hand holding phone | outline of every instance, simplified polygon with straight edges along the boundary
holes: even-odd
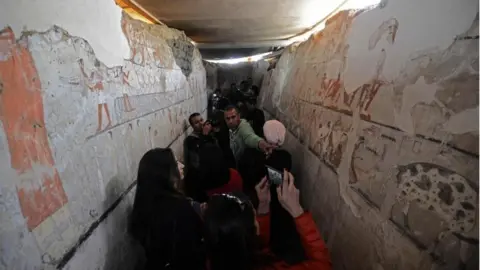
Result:
[[[294,179],[293,175],[285,170],[284,175],[283,181],[281,185],[277,186],[277,193],[278,199],[283,208],[294,218],[296,218],[303,214],[304,211],[300,203],[299,190],[295,187],[294,183]]]
[[[267,177],[269,181],[270,185],[275,185],[277,186],[282,184],[283,180],[283,173],[269,166],[265,166],[267,170]]]

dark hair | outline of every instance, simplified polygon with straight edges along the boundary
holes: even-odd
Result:
[[[259,94],[259,90],[260,90],[258,86],[254,85],[252,87],[252,91],[253,91],[255,96],[258,96]]]
[[[214,144],[206,144],[199,150],[200,170],[200,181],[202,185],[202,189],[206,191],[211,189],[218,188],[228,183],[230,179],[230,170],[228,165],[224,157],[222,150],[218,145]]]
[[[221,195],[216,195],[211,197],[204,215],[205,238],[210,265],[210,270],[222,270],[226,269],[237,270],[248,270],[253,269],[257,242],[256,229],[254,221],[255,217],[253,206],[246,200],[242,200],[237,194],[225,194]]]
[[[246,99],[245,102],[247,104],[256,105],[257,102],[256,97],[250,97]]]
[[[140,161],[138,171],[137,184],[131,219],[130,230],[131,234],[142,244],[145,239],[148,223],[147,221],[157,207],[154,202],[158,199],[165,197],[181,197],[180,193],[174,188],[174,183],[180,180],[180,176],[173,152],[170,148],[156,148],[150,150],[144,154]]]
[[[238,110],[237,106],[233,105],[229,105],[225,107],[224,112],[230,111],[231,110],[235,110],[238,114],[239,112],[239,108]]]
[[[188,120],[190,125],[192,125],[192,119],[195,117],[200,116],[200,113],[196,112],[194,113],[193,113],[189,116]]]

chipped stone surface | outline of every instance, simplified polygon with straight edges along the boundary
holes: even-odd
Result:
[[[207,104],[205,71],[199,52],[182,32],[162,26],[147,25],[124,15],[115,27],[121,30],[116,39],[125,39],[129,46],[126,56],[105,57],[94,47],[100,43],[93,35],[75,36],[68,28],[53,25],[56,18],[49,16],[50,27],[37,30],[31,25],[18,36],[9,26],[0,31],[0,80],[2,84],[0,100],[10,105],[3,106],[0,115],[0,154],[2,178],[0,185],[0,269],[41,269],[55,267],[66,252],[76,244],[80,237],[117,199],[130,185],[136,176],[138,163],[142,155],[151,148],[171,146],[181,161],[181,144],[187,126],[186,119],[193,112],[205,112]],[[113,212],[92,234],[66,266],[70,269],[118,269],[136,264],[134,246],[126,231],[128,214],[131,208],[135,191],[133,188]],[[86,27],[93,27],[94,22],[85,22]],[[97,29],[101,37],[103,28]]]
[[[99,59],[108,66],[118,65],[123,63],[123,58],[128,58],[129,48],[126,38],[121,34],[122,32],[120,21],[122,17],[122,10],[116,5],[114,1],[102,0],[91,2],[88,0],[77,0],[68,2],[60,2],[56,0],[35,1],[25,0],[19,0],[15,1],[4,1],[0,13],[0,28],[10,26],[18,39],[25,30],[47,31],[54,24],[68,30],[71,35],[76,36],[81,36],[90,41]]]
[[[451,0],[407,1],[391,0],[374,9],[361,12],[343,11],[327,21],[326,28],[303,43],[286,49],[273,70],[255,76],[263,76],[260,100],[261,106],[269,116],[283,122],[289,131],[285,146],[291,151],[304,202],[313,213],[331,249],[335,267],[342,269],[432,269],[455,269],[464,263],[468,269],[479,255],[471,256],[478,245],[478,228],[478,40],[461,38],[478,36],[478,3],[467,1],[460,3]]]

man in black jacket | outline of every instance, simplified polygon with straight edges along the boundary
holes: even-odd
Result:
[[[184,142],[184,157],[185,189],[186,194],[196,200],[200,195],[200,191],[197,188],[196,178],[199,174],[200,164],[200,159],[199,154],[201,148],[208,144],[212,144],[217,145],[216,139],[211,135],[212,127],[210,121],[204,121],[203,117],[198,113],[194,113],[189,116],[189,122],[193,129],[192,133],[188,135]]]

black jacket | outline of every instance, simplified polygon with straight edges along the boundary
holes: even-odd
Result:
[[[200,162],[199,157],[200,150],[204,145],[213,144],[217,144],[215,137],[211,136],[194,133],[190,133],[184,141],[184,165],[185,175],[189,173],[189,171],[194,170],[198,170],[200,166]]]
[[[157,269],[205,269],[205,248],[203,242],[203,225],[200,217],[191,205],[191,201],[184,197],[167,195],[155,199],[153,210],[150,210],[147,215],[142,215],[132,216],[131,231],[133,235],[140,243],[144,249],[147,261],[144,270]]]

